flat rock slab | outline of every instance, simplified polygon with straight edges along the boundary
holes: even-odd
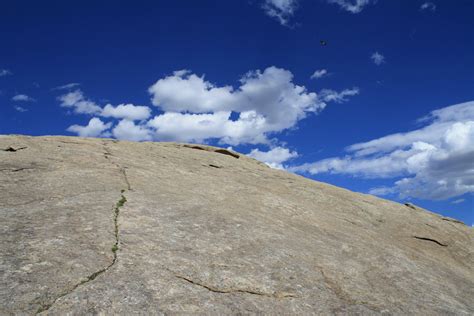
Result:
[[[69,137],[42,137],[0,136],[0,314],[82,315],[87,314],[257,314],[474,315],[474,230],[461,223],[410,205],[404,205],[343,189],[270,168],[252,159],[234,152],[207,146],[170,143],[139,143]]]

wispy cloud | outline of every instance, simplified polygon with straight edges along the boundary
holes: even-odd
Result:
[[[326,102],[333,102],[340,103],[347,102],[349,96],[354,96],[359,94],[359,88],[355,87],[351,89],[346,89],[339,92],[329,89],[325,89],[321,90],[318,97]]]
[[[281,25],[287,26],[289,25],[289,21],[294,14],[298,6],[298,0],[265,0],[262,7],[267,15],[274,18],[279,21]]]
[[[10,70],[4,69],[0,69],[0,77],[7,76],[7,75],[11,75],[13,74]]]
[[[457,199],[453,201],[452,200],[451,204],[459,204],[465,202],[465,199]]]
[[[450,198],[474,191],[474,101],[447,107],[431,112],[429,116],[429,121],[425,119],[427,126],[410,132],[393,134],[366,142],[352,145],[348,147],[348,154],[343,157],[334,157],[291,168],[293,171],[313,174],[324,173],[345,174],[368,178],[392,178],[396,179],[393,186],[373,188],[370,193],[383,195],[396,193],[403,197],[413,197],[437,200]]]
[[[378,66],[384,63],[385,63],[385,57],[383,55],[376,51],[371,56],[372,61]]]
[[[15,105],[14,108],[16,111],[21,112],[25,112],[29,111],[27,109],[20,106]]]
[[[34,102],[37,101],[33,98],[27,95],[23,94],[17,94],[19,95],[15,95],[11,100],[17,102]]]
[[[423,11],[427,10],[430,11],[436,11],[437,5],[432,2],[427,2],[423,3],[420,7],[420,10]]]
[[[79,84],[81,83],[68,83],[70,84],[66,84],[64,85],[58,86],[52,89],[53,90],[67,90],[75,88],[81,85]]]
[[[310,78],[313,79],[318,79],[324,77],[328,75],[328,71],[325,69],[319,69],[321,70],[316,70],[311,76]]]
[[[376,0],[328,0],[328,3],[336,4],[338,5],[344,10],[354,14],[360,13],[367,5],[377,2]]]

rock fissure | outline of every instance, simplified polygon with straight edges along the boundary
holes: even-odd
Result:
[[[187,277],[175,274],[175,278],[176,277],[194,285],[201,287],[215,293],[225,294],[240,293],[262,296],[274,298],[296,298],[297,296],[291,293],[285,293],[279,292],[269,293],[246,289],[221,289],[195,281]]]
[[[414,236],[412,236],[413,238],[421,240],[428,241],[435,243],[441,246],[446,247],[449,245],[445,244],[444,244],[434,239],[426,237]]]
[[[102,274],[109,270],[117,261],[117,251],[119,250],[120,238],[118,220],[120,214],[120,210],[125,204],[127,200],[124,194],[125,190],[122,190],[120,200],[116,204],[114,208],[114,216],[113,220],[114,224],[114,232],[115,242],[111,249],[113,254],[113,258],[110,264],[103,268],[93,273],[73,286],[72,288],[64,292],[58,296],[50,303],[45,304],[41,303],[41,305],[35,314],[38,314],[48,310],[60,299],[74,292],[76,289],[85,284],[92,281]]]
[[[117,163],[111,160],[111,159],[109,158],[113,156],[109,148],[108,148],[106,143],[103,143],[104,151],[105,151],[104,154],[105,159],[106,159],[116,167],[118,168],[122,175],[128,191],[130,191],[132,190],[131,185],[128,179],[127,173],[126,172],[126,168],[123,167]]]
[[[355,299],[354,299],[342,289],[340,285],[338,284],[327,275],[326,271],[322,267],[318,266],[317,267],[322,275],[324,280],[324,282],[329,289],[333,292],[338,299],[349,305],[361,305],[365,306],[370,309],[376,311],[380,311],[380,308],[371,304],[368,302],[362,301]]]
[[[12,168],[0,169],[0,171],[18,172],[20,171],[27,170],[32,170],[37,168],[25,167],[23,168]]]
[[[26,149],[28,147],[21,147],[15,148],[11,146],[8,147],[4,149],[2,149],[3,151],[10,152],[16,152],[20,150]]]
[[[203,147],[198,145],[188,145],[186,144],[182,147],[193,149],[206,151],[213,152],[230,156],[234,158],[239,159],[240,155],[229,150],[221,148],[216,149],[212,148],[212,149]]]

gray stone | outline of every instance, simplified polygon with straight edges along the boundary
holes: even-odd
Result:
[[[51,315],[116,314],[229,314],[470,315],[474,314],[474,230],[461,223],[424,210],[353,192],[270,168],[248,157],[214,147],[165,143],[139,143],[67,137],[39,137],[1,136],[0,144],[0,315],[46,313]]]

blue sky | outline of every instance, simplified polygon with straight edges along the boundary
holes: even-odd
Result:
[[[350,0],[106,1],[18,1],[0,3],[0,134],[55,135],[76,135],[137,140],[202,142],[234,149],[278,167],[359,192],[376,194],[399,202],[410,202],[470,224],[474,223],[474,43],[473,1]]]

